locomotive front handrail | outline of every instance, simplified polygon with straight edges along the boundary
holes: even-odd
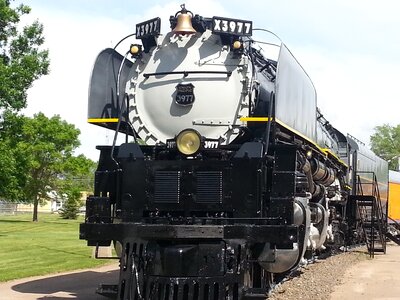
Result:
[[[228,78],[229,77],[232,75],[232,71],[173,71],[169,72],[165,72],[149,73],[144,73],[143,76],[147,79],[151,76],[166,75],[179,74],[183,74],[185,78],[186,77],[190,74],[226,74]]]

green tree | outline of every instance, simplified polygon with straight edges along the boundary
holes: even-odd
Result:
[[[75,126],[64,121],[58,116],[48,118],[42,113],[38,113],[32,118],[11,113],[6,113],[0,133],[0,143],[6,150],[7,157],[3,157],[3,164],[8,170],[8,175],[0,175],[0,184],[4,183],[5,188],[0,189],[0,196],[14,200],[23,200],[34,204],[33,221],[37,221],[38,206],[41,201],[49,198],[49,193],[55,191],[60,194],[67,194],[77,188],[83,188],[82,182],[73,181],[74,176],[89,177],[86,171],[92,168],[94,163],[82,156],[74,157],[73,150],[80,145],[78,138],[80,131]]]
[[[72,186],[68,188],[69,189],[62,194],[62,198],[64,199],[63,206],[61,210],[60,214],[63,219],[76,219],[79,213],[79,210],[82,205],[80,198],[81,198],[81,192],[79,188],[77,187]]]
[[[0,198],[2,197],[8,200],[15,201],[23,198],[23,194],[20,188],[26,180],[26,173],[24,172],[24,168],[26,161],[26,157],[24,154],[17,150],[18,140],[21,138],[21,129],[25,119],[16,115],[17,114],[7,111],[3,114],[3,118],[0,124]]]
[[[22,4],[14,8],[10,6],[11,1],[7,0],[0,0],[0,100],[0,108],[18,111],[26,106],[27,90],[31,86],[33,81],[48,73],[49,65],[48,51],[39,49],[44,42],[43,31],[43,26],[37,21],[25,26],[20,31],[18,25],[22,16],[30,13],[30,7]]]
[[[81,200],[81,191],[91,192],[94,184],[94,175],[96,167],[96,163],[82,155],[74,157],[71,157],[65,162],[62,177],[59,182],[60,182],[58,192],[59,196],[64,200],[64,204],[61,210],[61,216],[65,219],[76,219],[80,208],[83,204]]]
[[[391,126],[388,124],[383,124],[385,125],[375,127],[373,135],[370,138],[371,148],[375,153],[389,162],[389,168],[392,170],[398,170],[399,166],[400,148],[400,125],[395,126]]]

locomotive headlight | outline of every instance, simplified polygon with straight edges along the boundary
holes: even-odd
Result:
[[[187,155],[192,155],[196,153],[200,148],[201,144],[201,138],[198,132],[194,130],[188,129],[186,129],[179,133],[176,139],[176,144],[178,149],[182,154]]]

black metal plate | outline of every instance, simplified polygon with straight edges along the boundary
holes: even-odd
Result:
[[[216,34],[225,34],[243,36],[251,36],[252,34],[252,21],[243,20],[220,17],[213,17],[212,22],[212,32]]]
[[[138,24],[136,26],[136,37],[137,39],[141,39],[146,38],[150,36],[157,36],[160,34],[161,20],[161,19],[157,17]]]

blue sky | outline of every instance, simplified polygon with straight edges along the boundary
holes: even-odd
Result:
[[[255,27],[268,29],[279,35],[308,73],[316,86],[319,105],[327,119],[343,133],[349,133],[368,143],[374,127],[386,123],[396,125],[400,123],[399,110],[400,91],[397,87],[400,73],[400,2],[392,0],[373,1],[367,0],[337,0],[333,1],[315,0],[248,1],[230,0],[208,0],[196,1],[185,1],[187,9],[206,17],[221,16],[252,20]],[[26,21],[38,19],[45,25],[46,47],[50,49],[51,65],[51,74],[38,80],[29,92],[27,114],[43,111],[48,116],[58,114],[81,129],[81,147],[77,151],[97,160],[95,145],[111,143],[112,132],[86,124],[87,104],[87,91],[90,73],[95,57],[102,49],[113,46],[119,39],[132,32],[136,23],[158,16],[162,18],[162,31],[168,31],[168,18],[179,10],[179,6],[184,1],[84,0],[32,0],[24,2],[33,9]]]

